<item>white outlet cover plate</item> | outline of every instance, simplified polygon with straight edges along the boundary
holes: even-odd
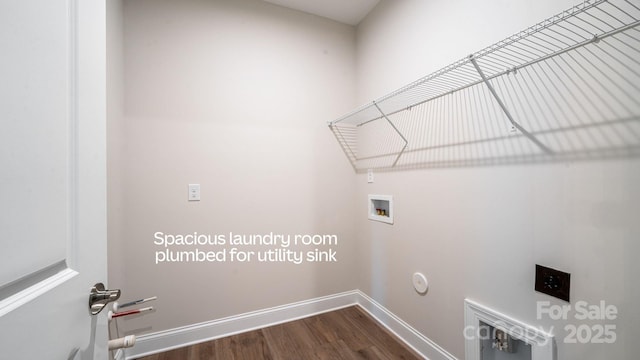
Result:
[[[200,184],[189,184],[188,187],[189,190],[188,195],[188,200],[191,201],[200,201]]]

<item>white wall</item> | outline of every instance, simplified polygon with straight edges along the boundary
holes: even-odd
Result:
[[[114,129],[110,134],[113,146],[121,146],[122,186],[109,196],[113,205],[121,195],[122,207],[118,209],[124,222],[111,228],[109,242],[114,252],[110,258],[110,286],[123,288],[123,301],[157,295],[156,312],[121,322],[120,334],[154,332],[357,288],[357,257],[353,221],[355,182],[351,169],[325,123],[355,105],[355,28],[259,1],[205,0],[174,1],[138,0],[124,2],[124,135]],[[231,232],[242,234],[335,234],[339,236],[337,264],[202,263],[155,263],[154,233],[158,231],[174,234],[227,234]],[[187,202],[188,183],[201,183],[201,202]]]
[[[640,164],[634,160],[426,170],[376,174],[375,184],[367,184],[365,175],[355,176],[325,122],[572,5],[572,1],[484,1],[406,0],[381,2],[356,30],[340,24],[256,1],[206,0],[173,1],[132,0],[124,2],[124,64],[117,64],[118,40],[110,42],[109,161],[109,284],[123,289],[125,300],[158,294],[157,312],[121,322],[122,332],[153,332],[357,288],[361,289],[456,356],[463,359],[463,299],[467,297],[545,329],[553,325],[560,340],[565,336],[564,323],[536,319],[536,300],[563,304],[533,291],[534,265],[538,263],[572,272],[572,300],[603,301],[618,307],[617,344],[609,346],[559,345],[559,359],[632,358],[639,352],[632,325],[640,320],[634,302],[640,295],[635,275],[640,273],[635,261],[638,250],[640,195]],[[333,233],[340,234],[339,263],[326,265],[230,264],[154,264],[153,232],[210,233]],[[395,225],[367,221],[366,197],[368,193],[391,194],[395,200]],[[426,296],[418,296],[411,287],[410,276],[416,270],[427,274],[431,287]],[[187,183],[202,184],[202,202],[186,202]]]
[[[552,325],[559,340],[558,359],[629,359],[637,357],[640,347],[632,335],[640,317],[636,302],[640,294],[636,278],[640,271],[636,256],[639,250],[640,164],[636,159],[618,161],[504,166],[427,170],[375,174],[375,184],[367,184],[366,175],[357,175],[357,206],[358,232],[364,272],[359,284],[364,291],[457,357],[464,358],[463,317],[463,298],[470,298],[499,311],[548,330]],[[368,102],[573,5],[573,1],[486,1],[405,0],[381,2],[357,29],[357,97],[360,104]],[[570,345],[562,343],[566,333],[564,325],[586,323],[572,319],[554,322],[546,318],[536,320],[536,300],[549,300],[553,304],[565,304],[534,291],[534,267],[537,263],[570,272],[572,276],[571,301],[583,300],[596,305],[602,300],[617,307],[620,315],[616,321],[605,321],[617,326],[617,342],[613,345]],[[370,193],[394,195],[395,224],[391,226],[366,220],[366,198]],[[426,296],[417,295],[411,286],[411,273],[423,271],[431,282]]]
[[[123,164],[125,150],[124,113],[124,92],[123,63],[124,59],[123,46],[123,1],[119,0],[107,1],[107,142],[107,173],[108,179],[107,184],[108,204],[107,208],[109,279],[123,279],[125,272],[125,264],[121,255],[124,251],[123,242],[117,239],[122,239],[124,234],[124,210],[123,206],[124,196],[123,184],[124,180]]]

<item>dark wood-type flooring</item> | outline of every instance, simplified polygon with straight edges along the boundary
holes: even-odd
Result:
[[[354,306],[307,318],[248,332],[141,358],[145,360],[203,360],[216,359],[220,360],[285,359],[297,360],[322,359],[423,359],[380,325],[361,308]]]

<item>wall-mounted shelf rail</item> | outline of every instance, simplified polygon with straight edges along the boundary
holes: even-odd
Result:
[[[588,0],[401,88],[330,122],[329,126],[356,171],[363,172],[367,169],[389,170],[428,167],[470,166],[543,161],[596,159],[640,156],[640,2],[636,0]]]

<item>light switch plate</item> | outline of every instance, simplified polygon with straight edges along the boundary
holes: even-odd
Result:
[[[200,184],[189,184],[188,187],[188,200],[191,201],[200,201]]]
[[[374,181],[374,176],[373,171],[372,169],[368,169],[367,174],[367,182],[369,183],[373,183]]]

